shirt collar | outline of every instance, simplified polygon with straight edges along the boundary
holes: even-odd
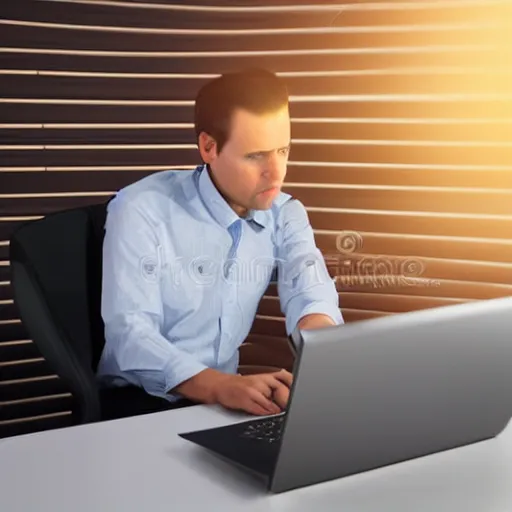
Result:
[[[250,210],[246,218],[248,220],[250,220],[256,223],[262,227],[267,227],[269,219],[270,216],[268,212],[260,210]]]
[[[232,224],[240,218],[232,208],[228,204],[217,189],[210,176],[206,164],[198,168],[200,174],[198,182],[199,193],[206,207],[215,220],[223,227],[227,229]],[[269,218],[268,212],[256,210],[251,210],[245,218],[245,220],[254,222],[263,227],[267,226]]]

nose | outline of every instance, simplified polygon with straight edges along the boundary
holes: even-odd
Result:
[[[263,173],[265,178],[272,183],[281,183],[283,180],[286,173],[286,160],[276,154],[272,154],[268,159],[266,163],[265,168]]]

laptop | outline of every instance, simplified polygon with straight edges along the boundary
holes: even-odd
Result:
[[[493,438],[504,430],[512,414],[512,297],[474,301],[387,316],[321,329],[293,332],[292,340],[296,348],[294,379],[286,411],[276,415],[253,418],[225,426],[178,434],[183,438],[200,446],[265,479],[269,491],[277,493],[332,480]]]

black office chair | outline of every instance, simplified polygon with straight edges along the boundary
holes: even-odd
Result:
[[[14,297],[24,327],[53,371],[62,378],[74,397],[76,405],[73,413],[78,424],[160,411],[171,407],[167,401],[150,395],[140,388],[133,386],[124,388],[98,389],[95,373],[104,344],[104,327],[101,315],[102,246],[107,203],[63,211],[23,225],[14,232],[10,239],[10,256]]]

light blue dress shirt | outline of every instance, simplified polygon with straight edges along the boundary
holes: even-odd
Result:
[[[102,312],[106,341],[97,372],[100,383],[109,386],[132,384],[142,387],[147,393],[174,401],[178,396],[168,391],[207,368],[233,374],[238,370],[239,348],[250,332],[260,301],[270,282],[275,268],[281,308],[286,318],[286,332],[290,334],[302,316],[313,313],[327,314],[337,323],[343,323],[334,282],[328,274],[322,254],[316,246],[304,205],[283,192],[278,196],[270,210],[252,212],[243,219],[234,212],[216,189],[205,165],[194,170],[165,171],[152,174],[120,190],[108,205],[103,254]]]

